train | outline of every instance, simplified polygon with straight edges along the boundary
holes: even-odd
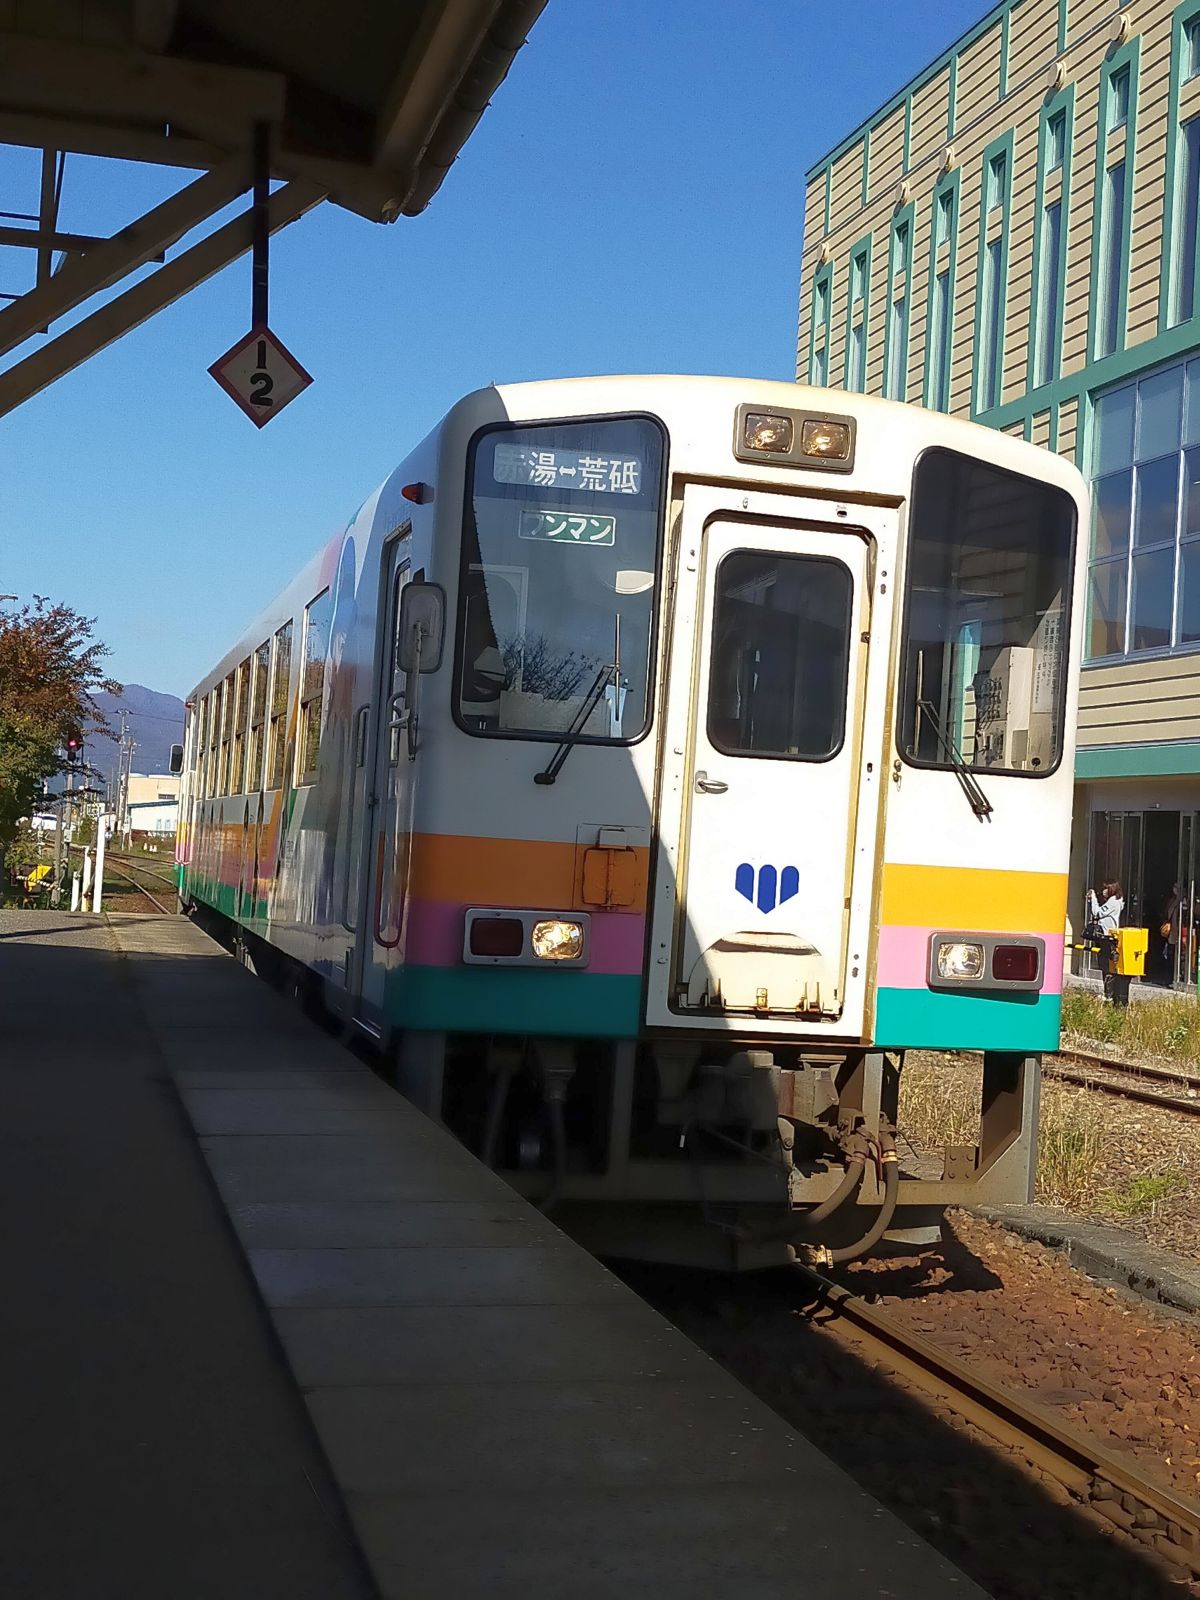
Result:
[[[1075,466],[1018,438],[913,406],[771,380],[654,375],[562,379],[485,387],[461,399],[215,664],[188,699],[178,852],[180,899],[265,975],[288,984],[368,1048],[399,1090],[593,1249],[616,1256],[744,1270],[799,1259],[828,1263],[933,1239],[945,1206],[1031,1198],[1041,1054],[1058,1048],[1084,571],[1077,549],[1089,502]],[[906,1050],[980,1053],[977,1139],[919,1158],[906,1147],[898,1102]]]

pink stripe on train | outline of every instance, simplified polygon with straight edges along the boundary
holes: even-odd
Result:
[[[880,929],[878,953],[877,985],[881,988],[924,989],[928,987],[930,936],[935,930],[928,927],[898,926],[885,926]],[[1012,937],[1039,937],[1045,941],[1045,960],[1042,993],[1052,995],[1061,994],[1065,936],[1039,933],[1016,935]]]

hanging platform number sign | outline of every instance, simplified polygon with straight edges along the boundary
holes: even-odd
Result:
[[[313,381],[311,377],[281,341],[264,325],[257,325],[208,369],[212,376],[259,428],[263,427]]]

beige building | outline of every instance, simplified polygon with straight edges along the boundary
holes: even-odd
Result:
[[[1074,458],[1094,486],[1093,524],[1085,548],[1090,584],[1080,716],[1072,917],[1078,927],[1085,885],[1115,875],[1125,886],[1128,923],[1150,927],[1153,977],[1194,986],[1200,918],[1200,277],[1200,0],[1005,0],[807,172],[797,378],[878,394],[970,417]]]

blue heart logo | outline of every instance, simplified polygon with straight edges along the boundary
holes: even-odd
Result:
[[[799,874],[796,867],[789,865],[779,870],[773,865],[767,864],[757,870],[749,863],[743,862],[736,868],[735,887],[738,893],[766,915],[798,894]]]

